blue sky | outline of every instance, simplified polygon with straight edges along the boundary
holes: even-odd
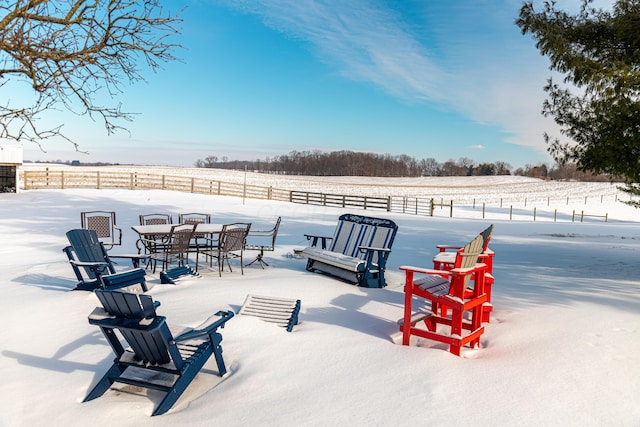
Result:
[[[409,155],[418,159],[432,157],[441,162],[464,157],[480,162],[506,161],[515,168],[541,162],[552,164],[541,135],[545,130],[555,132],[554,122],[540,115],[546,79],[551,75],[547,60],[538,53],[531,38],[522,36],[514,23],[522,2],[513,0],[391,1],[374,0],[322,1],[288,0],[219,0],[171,1],[166,9],[174,12],[184,6],[182,32],[172,40],[184,47],[176,52],[183,62],[168,63],[157,74],[145,70],[146,82],[124,87],[123,94],[105,101],[137,114],[133,123],[121,123],[130,131],[107,136],[102,124],[70,113],[56,113],[45,119],[65,123],[63,130],[90,154],[78,154],[67,141],[47,141],[44,154],[36,147],[25,142],[25,160],[71,160],[187,166],[209,155],[245,160],[262,159],[296,150],[347,150]]]

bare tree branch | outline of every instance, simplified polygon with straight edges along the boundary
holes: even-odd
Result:
[[[18,0],[14,3],[0,5],[0,94],[9,80],[22,86],[28,85],[37,95],[36,101],[28,105],[19,105],[20,100],[9,101],[7,96],[0,98],[7,100],[0,104],[0,138],[34,142],[42,148],[41,141],[58,136],[68,140],[61,131],[62,124],[45,130],[38,127],[39,116],[46,110],[63,109],[79,115],[97,116],[103,121],[108,135],[124,128],[118,122],[133,120],[133,113],[121,111],[121,105],[111,106],[100,105],[95,101],[98,95],[106,94],[113,97],[123,92],[123,84],[144,80],[141,70],[141,61],[155,72],[164,63],[177,60],[172,51],[181,46],[169,42],[167,38],[179,32],[180,14],[165,14],[159,0]]]

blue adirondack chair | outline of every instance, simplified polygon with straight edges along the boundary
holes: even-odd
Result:
[[[107,290],[94,291],[103,305],[93,311],[89,317],[90,324],[99,326],[116,355],[113,365],[85,397],[85,402],[101,396],[116,382],[166,392],[165,396],[153,411],[152,415],[160,415],[168,411],[180,397],[210,357],[214,355],[218,369],[218,375],[222,377],[226,372],[221,346],[222,336],[217,330],[225,325],[234,315],[232,311],[220,311],[201,326],[174,337],[170,331],[165,317],[156,315],[156,306],[149,295]],[[154,375],[134,375],[126,371],[130,368],[139,371],[154,371]],[[173,383],[167,384],[168,377],[172,377]]]
[[[116,273],[114,259],[126,259],[130,261],[134,269],[138,269],[141,261],[148,259],[148,255],[141,255],[137,254],[129,255],[109,255],[103,244],[99,239],[95,230],[79,229],[73,229],[66,233],[70,245],[64,248],[63,251],[67,256],[78,281],[75,290],[87,290],[91,291],[99,288],[106,287],[102,277]],[[146,292],[145,282],[141,282],[143,289]]]

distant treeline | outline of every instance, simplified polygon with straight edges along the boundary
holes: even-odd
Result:
[[[195,167],[241,170],[273,174],[317,176],[359,176],[392,177],[449,176],[471,176],[518,175],[540,178],[603,181],[610,180],[605,176],[595,176],[587,172],[580,172],[574,164],[550,167],[544,164],[530,165],[512,171],[512,166],[504,162],[482,163],[477,164],[472,159],[464,158],[439,162],[433,158],[417,159],[407,155],[378,154],[348,151],[336,151],[327,153],[319,151],[293,151],[288,154],[250,161],[238,160],[230,160],[226,157],[219,158],[213,155],[196,161]]]

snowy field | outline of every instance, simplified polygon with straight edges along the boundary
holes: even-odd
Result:
[[[484,203],[486,218],[533,220],[535,208],[536,220],[551,221],[555,219],[572,221],[574,211],[578,215],[582,212],[595,218],[614,215],[614,219],[635,221],[639,219],[637,209],[620,207],[617,201],[628,201],[631,197],[618,189],[619,184],[596,182],[571,182],[549,181],[519,176],[435,177],[405,178],[287,176],[218,169],[161,167],[157,166],[110,166],[97,169],[103,171],[154,173],[175,176],[185,175],[221,181],[261,186],[271,186],[278,189],[374,197],[403,196],[411,198],[434,199],[436,203],[454,203],[454,217],[473,217],[482,218]],[[74,167],[62,165],[38,164],[25,164],[25,170],[59,169],[95,173],[96,167]],[[447,208],[436,209],[435,216],[449,216]],[[614,211],[608,212],[609,205],[617,206]]]
[[[468,209],[466,218],[426,217],[376,211],[353,212],[392,219],[400,226],[387,267],[388,288],[361,289],[324,275],[305,272],[305,260],[293,257],[293,249],[305,246],[304,233],[331,233],[342,209],[152,190],[33,190],[15,194],[0,194],[1,279],[0,318],[5,326],[0,331],[0,393],[0,425],[135,426],[215,425],[236,426],[372,426],[467,426],[640,426],[640,327],[639,250],[640,228],[636,210],[614,201],[621,194],[610,184],[553,183],[516,177],[395,180],[388,181],[324,178],[281,177],[214,171],[233,179],[278,180],[266,185],[316,185],[326,193],[336,185],[351,191],[407,192],[442,191],[443,197],[536,198],[546,205],[546,198],[581,200],[584,211],[608,212],[609,222],[594,217],[584,223],[477,218],[477,210]],[[134,252],[136,235],[131,229],[141,213],[209,212],[216,223],[249,221],[254,229],[270,228],[279,215],[283,218],[275,252],[266,253],[268,269],[253,266],[224,273],[222,278],[202,265],[202,277],[184,280],[177,285],[160,285],[158,276],[149,274],[150,294],[162,304],[158,310],[170,323],[195,326],[219,309],[238,311],[248,293],[302,300],[301,323],[290,333],[252,317],[236,315],[222,331],[224,356],[229,372],[222,380],[215,376],[215,363],[212,359],[169,413],[152,419],[149,415],[160,397],[123,387],[91,402],[81,403],[85,395],[111,364],[114,355],[98,329],[87,322],[87,316],[99,302],[92,293],[75,291],[73,273],[61,250],[66,244],[65,231],[79,226],[79,212],[86,210],[115,210],[124,233],[123,247],[112,249],[113,254]],[[452,356],[442,344],[415,338],[409,347],[400,345],[396,321],[403,315],[402,264],[429,267],[438,243],[465,244],[490,223],[496,224],[491,247],[496,253],[494,268],[493,314],[477,349],[464,348],[461,357]]]

